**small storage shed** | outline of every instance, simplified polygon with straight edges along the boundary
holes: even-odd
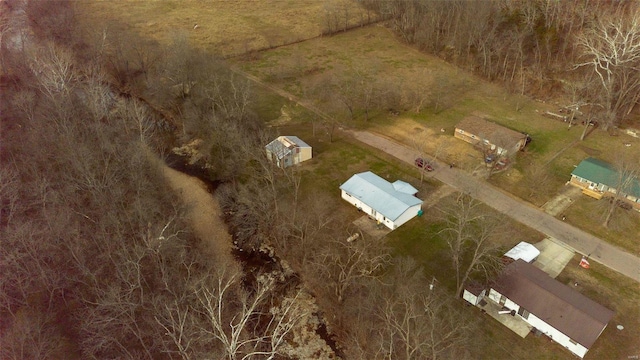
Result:
[[[278,167],[286,168],[286,167],[298,164],[312,158],[312,147],[296,136],[280,136],[265,146],[267,157],[276,163]]]

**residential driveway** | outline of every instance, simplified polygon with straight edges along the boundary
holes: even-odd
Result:
[[[435,171],[428,173],[440,181],[453,187],[479,200],[519,222],[539,231],[581,254],[588,256],[590,260],[596,261],[633,279],[640,282],[640,258],[624,251],[598,238],[549,215],[540,209],[489,184],[483,180],[456,168],[451,169],[444,163],[435,163]],[[363,131],[349,131],[350,134],[360,141],[383,151],[401,160],[413,165],[415,152],[409,148],[403,145],[379,135]]]
[[[567,184],[563,189],[557,196],[550,200],[541,207],[547,213],[553,216],[557,216],[566,210],[581,194],[581,189]]]
[[[533,245],[540,251],[540,254],[535,261],[533,265],[544,271],[552,277],[555,278],[560,274],[573,257],[575,253],[573,251],[554,239],[546,238],[541,241]]]

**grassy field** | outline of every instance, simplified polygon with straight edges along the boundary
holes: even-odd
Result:
[[[322,32],[324,2],[302,1],[225,2],[97,1],[80,3],[81,15],[105,25],[105,19],[116,18],[123,26],[140,34],[167,43],[175,32],[187,32],[192,43],[214,54],[230,55],[310,38],[315,39],[263,52],[251,60],[235,60],[242,69],[303,98],[313,96],[312,88],[324,77],[330,78],[346,70],[357,71],[412,91],[423,91],[427,97],[439,99],[418,113],[408,110],[395,117],[386,111],[375,113],[370,122],[341,120],[344,125],[369,129],[409,144],[420,132],[427,151],[471,169],[478,160],[471,146],[459,142],[451,136],[456,123],[470,114],[484,116],[511,128],[531,134],[533,141],[512,169],[494,176],[490,181],[539,206],[550,199],[567,180],[574,166],[585,156],[594,156],[611,161],[626,151],[640,161],[640,140],[624,137],[615,137],[596,131],[583,142],[575,143],[582,131],[578,126],[567,131],[566,124],[540,116],[545,110],[554,110],[555,106],[510,95],[499,86],[485,82],[436,58],[425,55],[400,43],[389,30],[379,26],[371,26],[330,37],[313,38]],[[319,198],[338,216],[352,221],[362,215],[340,199],[338,186],[356,172],[371,170],[384,177],[404,180],[419,188],[421,194],[435,190],[440,184],[428,180],[420,184],[418,170],[379,151],[355,142],[338,132],[332,143],[324,131],[313,127],[311,114],[287,100],[256,87],[259,96],[253,108],[266,123],[283,117],[282,126],[272,128],[275,134],[299,136],[313,146],[314,158],[303,166],[302,193]],[[558,278],[565,283],[580,282],[579,291],[617,312],[614,319],[587,357],[592,359],[627,358],[640,353],[634,334],[640,326],[639,289],[636,283],[596,264],[588,272],[570,266]],[[482,333],[474,338],[473,356],[477,358],[508,359],[571,359],[571,355],[544,337],[521,339],[498,323],[471,308],[460,307],[471,318],[480,321]],[[414,256],[429,275],[436,276],[441,284],[451,288],[451,269],[447,260],[444,240],[435,235],[442,225],[432,219],[427,208],[425,216],[413,220],[389,235],[387,240],[397,254]],[[582,198],[567,213],[570,222],[637,253],[637,245],[628,245],[640,235],[638,214],[626,215],[614,223],[616,230],[605,231],[588,215],[598,211],[602,203]],[[532,197],[527,176],[535,168],[546,169],[548,180]],[[540,234],[514,223],[513,243],[540,240]],[[355,2],[345,2],[352,6],[353,20],[358,18]],[[618,322],[627,329],[621,332],[614,328]],[[341,5],[340,0],[330,0],[328,4]],[[632,147],[625,147],[622,142],[632,142]],[[333,114],[335,109],[321,103]]]
[[[225,57],[241,54],[251,50],[263,49],[303,40],[321,35],[325,28],[327,11],[339,12],[342,25],[346,13],[348,26],[354,26],[367,18],[367,13],[355,2],[340,0],[317,1],[313,0],[221,1],[170,0],[166,1],[153,0],[147,1],[129,0],[117,1],[83,1],[78,3],[76,7],[78,15],[86,19],[91,23],[112,30],[122,28],[137,33],[142,37],[155,39],[162,44],[168,44],[176,34],[186,34],[194,45],[216,55]]]
[[[583,129],[578,125],[568,129],[567,124],[540,115],[554,106],[509,94],[497,85],[485,82],[438,59],[422,54],[398,42],[388,30],[379,26],[371,26],[330,37],[320,38],[265,52],[260,59],[238,62],[243,69],[256,75],[301,97],[309,96],[320,78],[340,74],[345,69],[366,73],[364,77],[373,76],[398,83],[407,89],[418,83],[433,96],[442,98],[438,112],[429,106],[419,113],[408,111],[395,116],[385,112],[378,113],[369,121],[343,119],[343,125],[362,128],[383,134],[406,144],[418,143],[426,152],[448,162],[453,162],[471,172],[483,165],[479,152],[470,145],[453,138],[454,125],[467,115],[480,115],[511,128],[529,133],[534,140],[517,158],[514,166],[506,171],[493,175],[490,182],[538,206],[542,205],[554,197],[570,177],[571,172],[583,158],[594,156],[614,163],[621,156],[640,163],[640,140],[625,135],[613,136],[598,130],[594,131],[583,141],[578,141]],[[640,221],[627,221],[627,226],[612,232],[586,217],[584,223],[575,220],[574,224],[635,253],[638,248],[633,235],[640,231]],[[329,114],[334,109],[327,104],[318,103]],[[334,111],[335,116],[346,116]],[[632,214],[636,219],[640,219],[639,214]]]

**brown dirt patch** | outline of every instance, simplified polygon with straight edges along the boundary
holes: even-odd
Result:
[[[408,117],[402,117],[390,124],[376,126],[375,131],[402,142],[429,156],[435,156],[439,160],[449,163],[455,163],[457,167],[473,170],[481,163],[478,151],[474,149],[472,145],[461,140],[453,138],[453,128],[437,130],[427,127]]]
[[[579,145],[579,148],[583,151],[590,156],[597,156],[601,154],[601,151],[596,149],[591,148],[583,145]]]
[[[208,192],[205,184],[198,179],[180,172],[169,167],[154,155],[148,152],[148,159],[159,167],[169,186],[181,200],[187,208],[186,213],[191,229],[200,241],[204,250],[210,253],[217,263],[232,265],[235,261],[231,253],[232,238],[222,218],[222,212],[216,199]]]

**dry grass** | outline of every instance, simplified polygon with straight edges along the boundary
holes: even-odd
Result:
[[[324,1],[308,0],[285,1],[279,0],[251,1],[247,0],[233,1],[210,1],[178,0],[162,1],[118,0],[120,1],[82,1],[77,3],[76,9],[81,17],[98,26],[111,28],[122,26],[137,33],[141,36],[155,39],[161,43],[167,44],[175,33],[186,33],[194,45],[219,56],[230,56],[244,53],[248,50],[262,49],[320,36],[325,26],[327,9],[335,9],[344,17],[346,7],[350,26],[360,23],[366,16],[365,11],[355,2],[344,0],[328,0]]]
[[[419,113],[408,112],[397,118],[382,112],[366,124],[352,122],[352,126],[364,126],[408,144],[416,133],[426,134],[425,147],[429,153],[441,147],[443,157],[460,163],[475,161],[471,146],[451,137],[454,125],[468,114],[481,114],[508,127],[530,133],[534,139],[529,151],[512,171],[497,175],[497,181],[508,190],[520,194],[526,194],[525,175],[528,167],[547,166],[553,179],[539,202],[554,195],[554,188],[568,180],[571,170],[582,158],[594,155],[612,162],[618,152],[632,152],[640,158],[640,140],[624,137],[611,137],[597,131],[580,146],[566,147],[580,136],[580,128],[567,129],[564,123],[544,118],[540,114],[547,110],[555,110],[553,106],[510,95],[497,85],[485,82],[436,58],[428,56],[402,44],[385,27],[371,26],[330,37],[323,37],[264,52],[257,60],[237,62],[243,69],[305,98],[311,93],[309,89],[323,76],[331,77],[344,69],[357,69],[385,81],[391,81],[406,89],[416,87],[423,89],[430,97],[442,97],[438,110],[428,107]],[[82,16],[102,25],[106,25],[105,19],[114,18],[143,37],[150,37],[166,44],[175,32],[187,32],[195,45],[216,54],[229,55],[315,37],[322,32],[325,3],[313,0],[289,1],[268,1],[206,2],[184,1],[95,1],[78,3]],[[640,294],[636,283],[596,264],[590,272],[577,273],[575,269],[565,270],[560,279],[567,282],[579,279],[587,295],[616,311],[616,317],[587,358],[626,358],[640,353],[632,332],[640,326],[637,298]],[[313,137],[309,128],[293,127],[282,131],[298,131],[314,148],[314,159],[304,166],[310,183],[302,185],[324,194],[335,194],[337,186],[355,172],[370,169],[414,182],[407,167],[395,163],[381,154],[358,147],[341,138],[331,145],[324,136]],[[540,358],[570,358],[555,345],[539,339],[512,340],[501,327],[488,324],[481,349],[476,350],[483,355],[491,354],[494,346],[495,358],[504,357],[527,358],[531,356],[529,344],[539,351]],[[329,204],[346,217],[354,217],[353,211],[333,195]],[[614,328],[619,321],[628,329],[620,334]],[[357,19],[355,2],[347,2],[355,9],[351,13]],[[623,147],[622,142],[632,142],[632,148]],[[342,0],[329,0],[328,4],[340,4]]]
[[[590,270],[586,270],[578,266],[581,256],[576,256],[559,276],[557,280],[575,288],[586,296],[610,309],[615,312],[613,319],[587,355],[586,359],[622,359],[637,358],[640,354],[640,347],[638,341],[638,329],[640,329],[640,304],[637,300],[640,296],[640,288],[635,281],[621,275],[599,264],[592,261]],[[618,324],[625,326],[623,331],[615,329]],[[579,286],[572,286],[577,282]]]

